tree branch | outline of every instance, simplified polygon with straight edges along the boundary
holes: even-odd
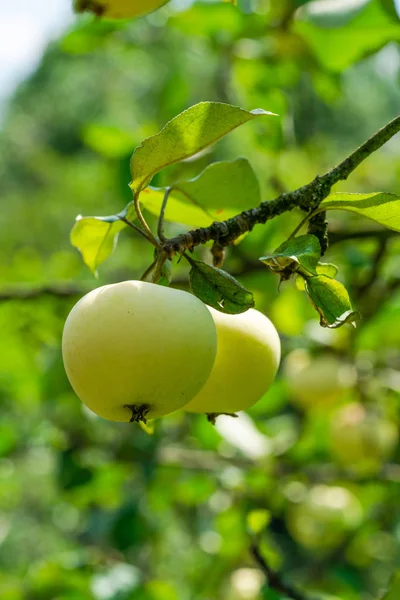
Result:
[[[281,575],[270,567],[262,555],[258,546],[254,542],[250,548],[253,557],[260,568],[266,577],[270,588],[294,600],[310,600],[308,596],[301,591],[285,583],[282,579]]]
[[[92,288],[88,286],[82,287],[77,286],[61,285],[53,286],[49,285],[42,287],[34,287],[30,288],[22,287],[16,287],[0,290],[0,302],[15,300],[35,300],[45,296],[49,296],[57,298],[66,298],[84,295],[86,293]]]
[[[376,229],[357,231],[331,231],[329,234],[329,245],[331,246],[334,244],[348,241],[353,240],[359,240],[371,238],[375,238],[377,240],[388,240],[393,237],[397,237],[400,233],[398,231],[386,229],[382,228],[383,229]]]
[[[291,192],[283,193],[273,200],[262,202],[258,207],[247,210],[225,221],[219,222],[213,222],[208,228],[199,228],[165,241],[162,245],[168,256],[172,257],[175,253],[182,253],[186,250],[191,250],[195,247],[211,240],[216,241],[222,246],[227,246],[241,235],[252,230],[256,224],[263,224],[271,219],[297,207],[307,212],[314,210],[329,194],[333,185],[348,178],[358,165],[400,131],[400,114],[376,133],[357,149],[340,163],[322,176],[317,176],[309,183]]]

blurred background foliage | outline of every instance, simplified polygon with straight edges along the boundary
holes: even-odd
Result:
[[[63,370],[60,348],[63,321],[78,297],[97,285],[139,277],[152,260],[152,249],[132,231],[122,232],[116,252],[101,267],[97,282],[68,242],[75,215],[105,215],[120,211],[129,201],[129,159],[134,147],[183,109],[202,100],[226,101],[248,109],[261,107],[279,114],[279,118],[248,124],[203,154],[159,173],[152,184],[161,185],[198,174],[212,160],[248,157],[259,178],[264,199],[306,183],[339,160],[397,114],[400,103],[400,21],[393,0],[241,0],[238,7],[223,2],[172,2],[146,18],[131,22],[110,22],[80,16],[59,40],[49,45],[37,70],[18,87],[3,118],[1,139],[0,286],[0,591],[1,600],[245,600],[285,598],[269,589],[248,548],[255,535],[266,560],[287,579],[321,600],[372,600],[381,597],[400,561],[400,477],[398,431],[400,419],[399,236],[347,213],[330,213],[331,246],[325,260],[334,262],[364,320],[356,330],[349,326],[333,331],[322,329],[307,298],[292,282],[281,284],[256,260],[282,243],[301,218],[295,212],[258,227],[229,253],[224,267],[255,293],[256,307],[270,316],[282,337],[284,360],[278,379],[263,399],[241,418],[220,417],[215,428],[202,417],[178,412],[158,422],[153,437],[136,426],[103,421],[84,409],[72,391]],[[395,139],[367,161],[337,190],[398,192],[400,173],[400,140]],[[175,264],[173,285],[187,288],[187,265]],[[170,235],[186,230],[180,224],[167,224]],[[209,247],[196,252],[208,260]]]

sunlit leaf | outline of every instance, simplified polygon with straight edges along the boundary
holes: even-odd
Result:
[[[126,224],[119,219],[115,214],[107,217],[86,217],[78,216],[70,236],[71,244],[79,250],[85,263],[96,276],[97,273],[97,267],[111,255],[116,245],[120,231],[126,227]]]
[[[169,194],[165,218],[166,221],[178,223],[192,227],[208,227],[213,220],[209,214],[199,207],[188,203],[180,196],[173,191]],[[165,194],[165,188],[156,188],[149,186],[143,190],[140,197],[142,206],[155,216],[159,216],[163,199]]]
[[[261,109],[249,111],[228,104],[213,102],[202,102],[191,107],[168,122],[162,130],[157,134],[144,140],[141,145],[136,148],[131,159],[131,167],[132,181],[130,185],[135,194],[139,193],[142,189],[148,185],[154,175],[165,167],[190,157],[217,141],[239,126],[255,118],[274,114]]]
[[[190,259],[190,263],[192,267],[189,274],[189,278],[192,291],[198,297],[205,303],[214,308],[222,312],[230,314],[238,314],[244,312],[255,305],[252,293],[247,290],[234,278],[226,272],[203,262]]]
[[[331,328],[337,328],[346,323],[353,323],[359,319],[358,313],[353,310],[347,290],[341,283],[324,275],[319,275],[307,278],[306,283],[306,290],[313,305],[320,315],[320,322],[321,326]]]
[[[366,194],[352,193],[335,193],[328,196],[320,205],[324,210],[345,210],[353,212],[373,220],[388,228],[396,231],[400,231],[400,196],[390,193],[375,192]]]
[[[318,263],[316,267],[316,271],[318,275],[325,275],[331,278],[335,278],[338,272],[338,267],[331,263]],[[296,277],[296,286],[300,291],[305,291],[305,279],[301,276]]]

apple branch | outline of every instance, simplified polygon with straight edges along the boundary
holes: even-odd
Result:
[[[269,587],[279,593],[284,595],[293,600],[311,600],[305,593],[294,587],[285,583],[280,574],[271,568],[263,557],[259,548],[254,542],[250,549],[253,557],[263,573],[265,574]]]
[[[222,247],[229,245],[241,235],[252,230],[256,224],[264,224],[269,220],[276,217],[297,207],[309,213],[315,210],[319,205],[329,194],[333,185],[348,178],[351,173],[369,156],[381,147],[400,131],[400,115],[378,131],[339,164],[323,175],[318,175],[309,183],[291,192],[283,193],[273,200],[263,202],[257,207],[245,211],[225,221],[212,223],[209,227],[195,229],[162,242],[162,247],[170,258],[176,253],[182,254],[186,249],[192,251],[194,247],[212,240]]]

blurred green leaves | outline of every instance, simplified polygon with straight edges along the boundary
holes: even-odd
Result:
[[[374,0],[367,0],[363,2],[349,2],[347,6],[341,3],[324,3],[310,2],[298,13],[298,19],[294,22],[293,30],[304,39],[321,65],[327,70],[339,73],[357,61],[376,51],[389,42],[395,40],[400,40],[400,23],[395,14],[391,14],[385,10],[381,2]]]
[[[391,581],[389,591],[385,594],[381,600],[397,600],[400,596],[400,572],[396,572]]]

